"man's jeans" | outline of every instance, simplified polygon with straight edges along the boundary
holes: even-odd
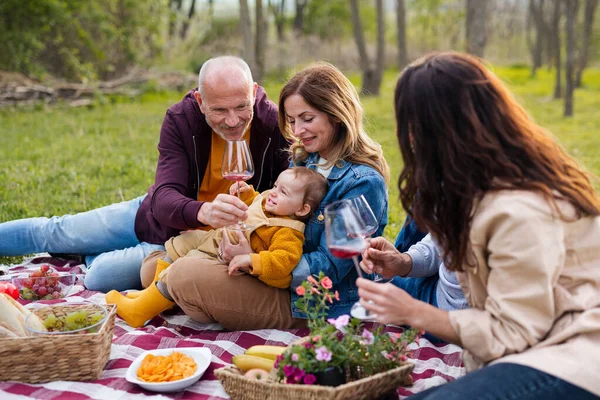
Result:
[[[411,400],[496,400],[590,400],[599,399],[591,393],[556,377],[526,366],[508,363],[498,363],[470,373],[453,381],[424,391],[410,397]]]
[[[139,241],[134,231],[135,215],[145,195],[132,200],[114,204],[79,214],[48,218],[31,218],[12,221],[0,224],[0,256],[16,256],[40,252],[85,254],[88,271],[85,278],[85,285],[88,289],[106,292],[113,289],[120,290],[141,288],[140,271],[142,260],[154,250],[164,250],[164,246]]]

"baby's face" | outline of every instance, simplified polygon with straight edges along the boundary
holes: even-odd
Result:
[[[273,214],[280,216],[293,216],[295,213],[300,211],[304,205],[303,201],[305,192],[305,185],[303,181],[299,179],[295,179],[294,174],[290,171],[284,171],[279,176],[268,196],[265,205],[265,210]]]

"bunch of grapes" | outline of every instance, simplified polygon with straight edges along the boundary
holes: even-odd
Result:
[[[91,314],[84,310],[80,311],[76,311],[69,313],[65,316],[57,316],[54,314],[49,314],[43,321],[45,327],[51,332],[67,332],[82,329],[96,324],[103,318],[103,314],[99,312],[95,312]],[[80,331],[79,333],[94,333],[98,331],[99,327],[98,326],[86,330],[86,329]]]
[[[26,300],[48,300],[62,298],[64,297],[62,284],[59,280],[59,274],[52,269],[47,264],[43,264],[39,269],[31,273],[28,278],[22,279],[20,293],[21,297]]]

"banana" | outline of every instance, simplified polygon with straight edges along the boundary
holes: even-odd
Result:
[[[255,356],[251,355],[247,355],[237,355],[232,358],[232,363],[245,372],[246,371],[256,368],[263,369],[269,373],[274,366],[274,360],[269,359]]]
[[[282,346],[262,345],[257,345],[251,347],[245,351],[245,355],[251,355],[269,359],[274,360],[280,355],[284,353],[287,348]]]

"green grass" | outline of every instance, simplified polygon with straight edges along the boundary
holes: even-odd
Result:
[[[0,112],[0,216],[0,222],[26,217],[59,215],[79,212],[135,197],[144,193],[153,181],[157,157],[156,149],[161,121],[168,106],[181,99],[183,92],[146,94],[138,101],[99,105],[92,108],[73,109],[56,107],[52,108],[39,107],[34,110],[4,111]],[[563,102],[550,99],[553,88],[553,73],[540,69],[536,78],[531,79],[527,68],[496,67],[495,71],[509,86],[515,95],[537,122],[552,132],[563,146],[593,173],[600,175],[600,139],[597,135],[600,122],[600,70],[587,70],[584,76],[584,87],[575,92],[575,117],[567,119],[562,117]],[[397,200],[396,180],[402,164],[396,142],[392,98],[398,71],[389,70],[385,76],[380,97],[363,99],[367,118],[366,129],[383,146],[385,155],[392,169],[392,180],[390,184],[390,216],[385,235],[392,240],[399,230],[405,215]],[[271,80],[264,86],[272,99],[276,100],[282,84],[281,80]],[[359,75],[351,75],[350,79],[358,86],[360,82]]]

